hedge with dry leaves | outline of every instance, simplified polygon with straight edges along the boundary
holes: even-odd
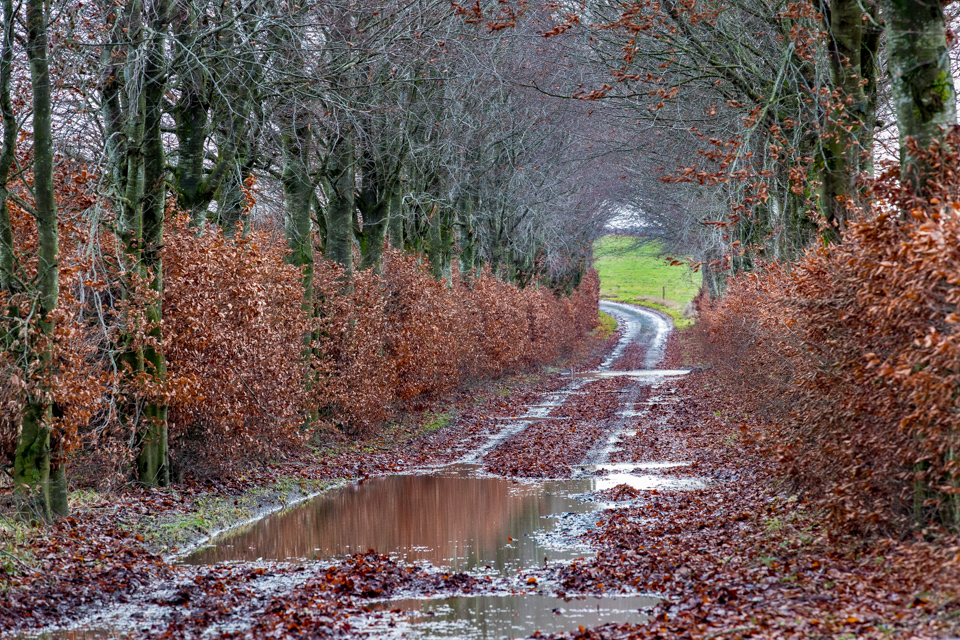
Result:
[[[701,333],[711,361],[728,372],[727,381],[768,414],[775,427],[761,442],[776,453],[795,485],[827,507],[835,522],[844,527],[883,530],[940,523],[960,529],[960,216],[960,178],[956,158],[942,164],[932,198],[919,200],[900,188],[894,167],[873,183],[873,210],[845,232],[842,244],[813,248],[795,265],[768,264],[760,273],[738,275],[720,301],[701,301]],[[947,144],[957,148],[956,134]]]

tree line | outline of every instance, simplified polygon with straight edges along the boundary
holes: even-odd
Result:
[[[954,25],[958,8],[952,3],[881,0],[745,0],[639,1],[623,3],[591,2],[570,15],[555,11],[552,37],[567,41],[569,56],[588,70],[588,80],[570,78],[557,92],[590,101],[608,125],[599,147],[622,155],[632,194],[620,200],[623,211],[633,212],[643,233],[658,237],[676,254],[694,255],[712,295],[720,295],[727,277],[770,260],[793,261],[812,245],[839,242],[850,222],[862,218],[871,206],[870,181],[885,164],[900,164],[903,178],[919,195],[926,187],[927,170],[908,140],[924,150],[941,136],[942,127],[956,124],[956,98],[952,71],[956,58]]]
[[[436,0],[354,2],[113,0],[88,2],[5,0],[0,58],[0,110],[4,122],[0,164],[0,294],[3,306],[4,430],[11,449],[14,487],[44,519],[66,512],[66,454],[59,426],[68,421],[119,425],[127,440],[132,477],[147,487],[170,483],[168,413],[171,394],[164,329],[176,320],[164,306],[169,256],[212,261],[170,236],[171,215],[185,216],[198,246],[246,261],[272,238],[283,238],[285,262],[296,268],[302,289],[301,312],[318,320],[302,335],[302,360],[319,363],[316,344],[330,337],[322,318],[333,294],[354,295],[357,273],[383,273],[385,247],[418,256],[437,282],[465,287],[490,273],[517,288],[546,289],[560,296],[572,294],[588,270],[592,242],[603,227],[616,179],[603,170],[604,159],[589,152],[589,104],[544,98],[532,87],[551,70],[533,22],[511,30],[483,29]],[[87,376],[111,380],[85,392],[84,411],[67,417],[62,399],[66,354],[87,364]],[[212,233],[240,246],[239,254],[207,239]],[[331,288],[329,265],[337,265],[336,287]],[[300,417],[305,424],[317,417],[315,409]],[[84,352],[69,345],[86,340]]]

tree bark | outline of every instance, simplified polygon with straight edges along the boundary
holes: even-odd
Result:
[[[204,89],[202,81],[198,79],[195,84],[185,87],[174,111],[178,144],[177,149],[177,165],[174,173],[179,206],[190,214],[195,226],[201,227],[206,223],[207,209],[213,194],[208,194],[204,179],[204,163],[205,145],[207,138],[209,104],[203,95]]]
[[[461,275],[465,281],[472,276],[477,264],[478,253],[473,220],[476,204],[474,194],[462,194],[459,204],[458,215],[458,230],[459,264]]]
[[[12,0],[3,0],[3,39],[0,51],[0,114],[3,126],[2,147],[0,151],[0,290],[11,293],[17,288],[15,270],[16,264],[11,223],[8,205],[8,181],[14,158],[18,126],[12,104],[10,93],[13,57],[13,30],[15,18]]]
[[[335,143],[330,155],[330,160],[327,172],[330,180],[330,191],[331,197],[326,215],[327,229],[327,239],[324,253],[327,258],[340,264],[344,269],[344,277],[346,281],[352,280],[353,270],[353,261],[355,190],[355,148],[351,133],[343,133]]]
[[[143,351],[144,367],[156,385],[162,385],[166,379],[167,366],[162,350],[162,305],[163,289],[161,252],[167,189],[165,162],[161,128],[163,97],[165,86],[165,35],[170,7],[169,0],[157,0],[153,20],[153,34],[145,68],[144,90],[145,100],[143,151],[144,159],[143,237],[141,260],[151,288],[156,295],[146,308],[147,334],[151,339]],[[138,458],[138,476],[140,483],[149,486],[167,486],[170,482],[168,444],[167,404],[158,398],[149,398],[144,409],[145,429]]]
[[[392,248],[399,251],[403,251],[404,247],[404,218],[403,203],[404,191],[402,183],[398,181],[391,195],[389,215],[389,241]]]
[[[919,195],[926,193],[931,168],[921,157],[910,151],[908,140],[912,139],[922,151],[941,138],[945,126],[956,124],[956,98],[946,37],[945,19],[941,4],[938,0],[882,0],[881,5],[886,26],[888,66],[892,81],[892,94],[898,122],[900,144],[901,180]]]
[[[867,119],[876,117],[869,114],[869,101],[864,89],[864,14],[860,0],[830,0],[824,14],[827,22],[829,52],[832,82],[835,94],[831,108],[827,113],[821,144],[823,165],[821,195],[821,209],[828,225],[824,235],[827,240],[837,242],[849,219],[860,208],[860,195],[858,184],[864,151],[870,152],[872,140],[863,140],[862,134],[868,125]],[[869,125],[872,132],[872,119]]]
[[[377,275],[381,273],[383,247],[387,230],[392,194],[396,180],[386,175],[372,160],[363,164],[360,191],[356,203],[362,218],[362,227],[357,234],[360,246],[361,258],[361,269],[373,269]]]
[[[55,327],[51,315],[59,303],[59,267],[58,224],[53,177],[52,111],[47,38],[47,17],[43,0],[27,0],[27,50],[33,94],[34,182],[34,195],[38,237],[38,264],[37,287],[39,328],[48,341],[52,339]],[[65,482],[58,481],[64,474],[62,456],[54,450],[58,446],[51,431],[53,412],[46,385],[41,383],[40,388],[32,393],[23,417],[21,432],[15,454],[14,483],[17,492],[26,499],[29,510],[46,521],[66,513]],[[38,355],[44,376],[52,358],[52,345],[48,342]]]
[[[873,147],[876,128],[879,96],[878,91],[878,58],[883,30],[880,13],[879,0],[873,0],[866,3],[867,12],[863,30],[863,35],[861,43],[861,74],[865,83],[863,89],[866,101],[865,111],[863,117],[864,125],[860,131],[860,145],[862,156],[860,169],[870,177],[874,177],[874,168]]]
[[[282,179],[286,208],[285,232],[290,253],[287,258],[288,263],[301,268],[304,293],[303,307],[307,312],[313,313],[313,276],[314,258],[311,213],[314,196],[314,185],[310,175],[308,161],[312,145],[312,133],[309,123],[296,117],[283,136],[284,154],[284,165]]]

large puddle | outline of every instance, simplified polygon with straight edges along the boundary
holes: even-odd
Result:
[[[581,499],[584,493],[626,483],[638,489],[667,488],[699,488],[702,484],[681,481],[673,477],[644,473],[641,465],[599,469],[600,476],[534,483],[483,475],[479,466],[463,464],[425,475],[394,475],[371,479],[321,496],[288,511],[272,515],[220,539],[184,558],[185,564],[211,564],[234,561],[328,559],[372,549],[408,562],[422,562],[454,571],[494,571],[504,576],[554,560],[568,560],[583,557],[588,551],[576,543],[576,535],[589,528],[592,518],[581,516],[601,508],[597,503]]]
[[[581,467],[582,477],[566,480],[526,482],[484,474],[480,465],[458,464],[425,474],[385,476],[331,492],[290,510],[266,518],[218,540],[183,559],[184,564],[206,564],[245,561],[276,561],[328,559],[372,549],[407,562],[427,563],[438,568],[506,577],[556,561],[567,561],[592,555],[589,549],[578,543],[579,535],[595,525],[595,512],[608,506],[583,494],[624,484],[640,489],[694,489],[704,487],[703,482],[658,474],[657,470],[685,464],[683,463],[610,464]],[[555,633],[613,623],[643,623],[644,610],[659,601],[655,596],[641,595],[566,600],[540,593],[468,595],[444,599],[389,600],[372,605],[377,611],[401,613],[400,625],[381,628],[375,617],[370,621],[373,633],[393,638],[454,638],[484,640],[528,637],[536,632]],[[387,615],[383,620],[397,621],[396,615]]]

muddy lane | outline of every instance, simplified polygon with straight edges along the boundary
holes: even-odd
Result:
[[[659,597],[639,585],[574,599],[556,577],[565,568],[594,556],[593,548],[584,541],[602,515],[623,506],[624,495],[635,503],[648,494],[702,489],[706,481],[678,471],[688,462],[683,459],[636,459],[622,454],[621,445],[642,427],[652,404],[670,395],[672,382],[687,372],[658,369],[670,329],[669,322],[651,311],[604,301],[600,308],[618,319],[621,339],[595,370],[569,373],[560,389],[532,400],[523,412],[499,418],[472,439],[470,447],[446,465],[372,478],[333,491],[230,532],[179,560],[175,577],[138,593],[130,602],[84,613],[71,629],[51,629],[43,638],[189,637],[336,637],[501,639],[570,631],[611,623],[640,623]]]

